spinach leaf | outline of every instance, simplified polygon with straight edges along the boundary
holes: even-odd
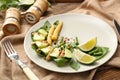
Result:
[[[97,58],[95,59],[98,60],[105,56],[108,52],[109,50],[109,48],[105,47],[95,47],[94,49],[87,53],[89,54]]]
[[[66,65],[69,60],[69,59],[61,57],[59,58],[54,59],[54,60],[58,67],[61,67]]]
[[[80,66],[79,62],[76,61],[72,59],[70,63],[70,65],[74,70],[78,70],[80,67]]]
[[[51,27],[52,26],[49,21],[46,21],[42,27],[39,28],[41,29],[45,29],[43,30],[49,31],[49,30]],[[38,30],[39,30],[39,29],[38,28]]]
[[[77,71],[80,67],[80,64],[75,57],[75,54],[73,52],[72,57],[70,64],[70,67]]]

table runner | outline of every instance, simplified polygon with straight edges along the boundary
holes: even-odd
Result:
[[[5,38],[9,38],[18,54],[19,55],[21,60],[26,63],[31,70],[38,76],[40,80],[92,80],[94,76],[98,69],[103,70],[109,67],[115,67],[120,68],[120,48],[119,44],[118,47],[114,56],[106,63],[100,67],[96,68],[96,69],[80,73],[70,74],[59,73],[46,70],[38,66],[31,61],[27,56],[24,50],[23,46],[24,38],[26,33],[32,26],[22,19],[21,24],[21,32],[18,34],[5,37],[1,39],[2,42]],[[116,19],[120,24],[120,8],[119,10],[120,4],[120,0],[86,0],[82,3],[73,3],[75,4],[69,3],[63,3],[61,4],[57,3],[53,4],[53,8],[51,9],[50,7],[43,17],[40,18],[43,19],[49,16],[52,16],[56,14],[67,13],[79,13],[92,15],[101,19],[105,21],[111,25],[114,29],[113,19]],[[6,55],[3,49],[0,46],[0,80],[19,80],[23,79],[24,80],[28,80],[28,79],[20,67],[15,63],[10,61]],[[0,21],[0,25],[2,25],[3,21]],[[61,10],[61,5],[64,9],[65,10]]]

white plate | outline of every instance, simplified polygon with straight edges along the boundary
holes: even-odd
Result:
[[[26,53],[31,60],[38,65],[46,69],[57,72],[68,73],[74,73],[87,71],[95,68],[103,64],[109,60],[112,57],[116,50],[117,46],[117,39],[116,35],[114,31],[111,27],[110,25],[109,25],[105,22],[95,17],[87,15],[81,14],[60,14],[58,15],[52,16],[48,18],[42,20],[33,26],[28,32],[25,37],[24,44],[24,46]],[[80,69],[77,71],[68,66],[64,67],[57,67],[54,63],[45,61],[43,58],[39,57],[36,53],[31,47],[31,41],[32,43],[31,36],[31,32],[36,30],[43,25],[46,20],[48,20],[51,24],[57,20],[63,21],[63,27],[60,33],[60,36],[73,37],[73,38],[77,36],[79,38],[79,42],[81,43],[93,37],[97,36],[97,45],[102,46],[108,47],[110,51],[108,52],[106,56],[105,56],[101,59],[96,62],[96,64],[92,65],[84,65],[80,64]]]

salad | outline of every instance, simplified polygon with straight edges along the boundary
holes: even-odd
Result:
[[[108,47],[99,46],[95,45],[97,44],[97,37],[94,37],[83,43],[79,43],[79,38],[77,36],[73,38],[74,37],[60,36],[59,35],[63,26],[63,22],[58,20],[57,20],[52,24],[48,21],[45,22],[43,26],[39,26],[41,27],[35,31],[34,30],[31,34],[32,43],[32,48],[34,49],[38,56],[42,57],[44,59],[49,62],[49,61],[53,61],[58,67],[69,66],[74,69],[77,70],[80,68],[80,64],[84,64],[87,65],[95,63],[95,62],[103,57],[108,53],[109,49]]]

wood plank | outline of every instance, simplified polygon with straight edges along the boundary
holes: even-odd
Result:
[[[49,0],[47,1],[51,2],[64,3],[69,3],[67,2],[72,3],[83,2],[85,0]]]
[[[109,68],[111,69],[100,70],[99,69],[95,75],[93,80],[120,80],[120,69],[118,68]]]

